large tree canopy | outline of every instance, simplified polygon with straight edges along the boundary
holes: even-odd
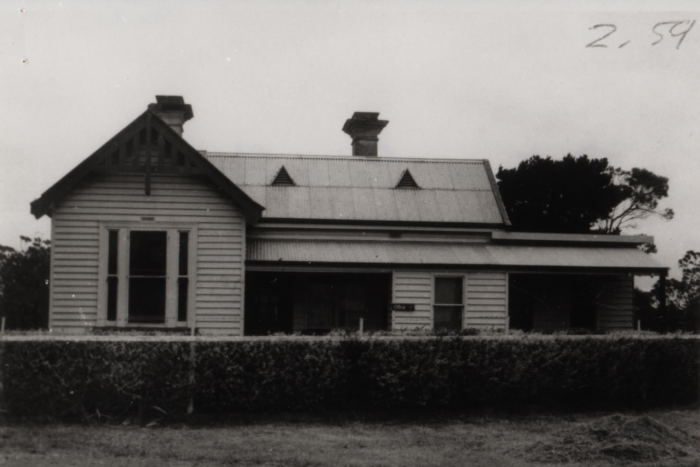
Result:
[[[48,323],[49,282],[50,270],[50,242],[39,238],[32,240],[27,237],[21,237],[22,241],[28,245],[24,251],[16,251],[12,248],[0,245],[0,314],[6,318],[6,326],[10,329],[34,329],[47,327]]]
[[[668,219],[673,218],[673,211],[669,209],[662,211],[658,209],[658,202],[668,194],[668,179],[654,174],[648,170],[635,168],[628,172],[611,166],[606,159],[590,159],[585,155],[575,158],[569,154],[561,160],[554,160],[550,157],[534,156],[520,163],[517,168],[507,169],[500,167],[497,174],[498,186],[509,216],[515,230],[568,233],[587,233],[593,231],[615,234],[619,234],[624,227],[636,227],[634,221],[656,215]]]

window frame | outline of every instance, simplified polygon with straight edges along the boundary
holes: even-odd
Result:
[[[467,305],[466,301],[467,297],[467,278],[466,274],[443,272],[445,273],[435,273],[431,274],[431,329],[435,330],[435,318],[436,306],[462,306],[461,319],[461,325],[460,329],[465,329],[467,322]],[[436,303],[436,280],[440,278],[454,278],[461,279],[462,283],[462,304],[450,304]]]
[[[192,327],[195,322],[197,256],[196,252],[197,238],[197,225],[183,223],[143,221],[123,222],[101,222],[99,226],[99,253],[97,326],[133,327]],[[147,323],[129,322],[128,306],[129,300],[129,267],[130,235],[131,231],[167,231],[166,266],[166,292],[165,315],[163,323]],[[116,320],[107,320],[107,304],[108,296],[107,289],[109,246],[109,231],[118,230],[117,287],[117,307]],[[179,270],[179,248],[180,232],[189,232],[187,258],[188,264],[187,317],[186,321],[178,321],[178,290]]]

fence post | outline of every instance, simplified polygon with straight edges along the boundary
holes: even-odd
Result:
[[[195,377],[196,353],[195,352],[194,329],[193,326],[191,336],[192,334],[190,345],[190,354],[189,358],[190,362],[190,371],[189,376],[190,394],[189,401],[187,409],[187,415],[191,415],[194,411],[194,402],[195,382],[196,384]]]
[[[363,318],[359,318],[359,336],[362,337],[363,335]]]
[[[186,414],[188,415],[192,414],[194,411],[194,401],[195,379],[196,352],[195,348],[196,322],[196,317],[192,322],[190,330],[190,356],[189,354],[190,368],[189,380],[190,388],[190,395]]]

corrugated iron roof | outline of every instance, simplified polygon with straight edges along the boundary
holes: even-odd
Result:
[[[590,243],[621,245],[639,245],[647,243],[654,244],[654,237],[645,235],[634,235],[588,234],[575,234],[555,233],[533,232],[510,232],[498,230],[494,230],[491,234],[493,240],[500,243],[541,243],[556,244],[567,243],[592,244]]]
[[[417,265],[447,265],[517,267],[596,268],[621,268],[637,270],[658,271],[666,269],[648,255],[635,248],[614,248],[592,247],[498,245],[388,241],[300,241],[257,239],[247,241],[247,261],[283,262],[396,264]]]
[[[459,223],[505,224],[505,220],[493,190],[486,162],[481,160],[370,158],[356,157],[241,154],[232,153],[207,153],[206,158],[253,199],[266,208],[263,214],[264,218],[338,220],[444,222]],[[283,165],[296,186],[271,186],[271,182]],[[421,189],[396,189],[397,184],[407,169]]]

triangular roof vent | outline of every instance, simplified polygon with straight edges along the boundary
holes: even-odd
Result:
[[[420,188],[412,176],[409,170],[407,168],[402,175],[401,178],[396,186],[396,188],[416,189]]]
[[[271,184],[273,186],[295,186],[294,182],[287,171],[283,165],[273,180]]]

